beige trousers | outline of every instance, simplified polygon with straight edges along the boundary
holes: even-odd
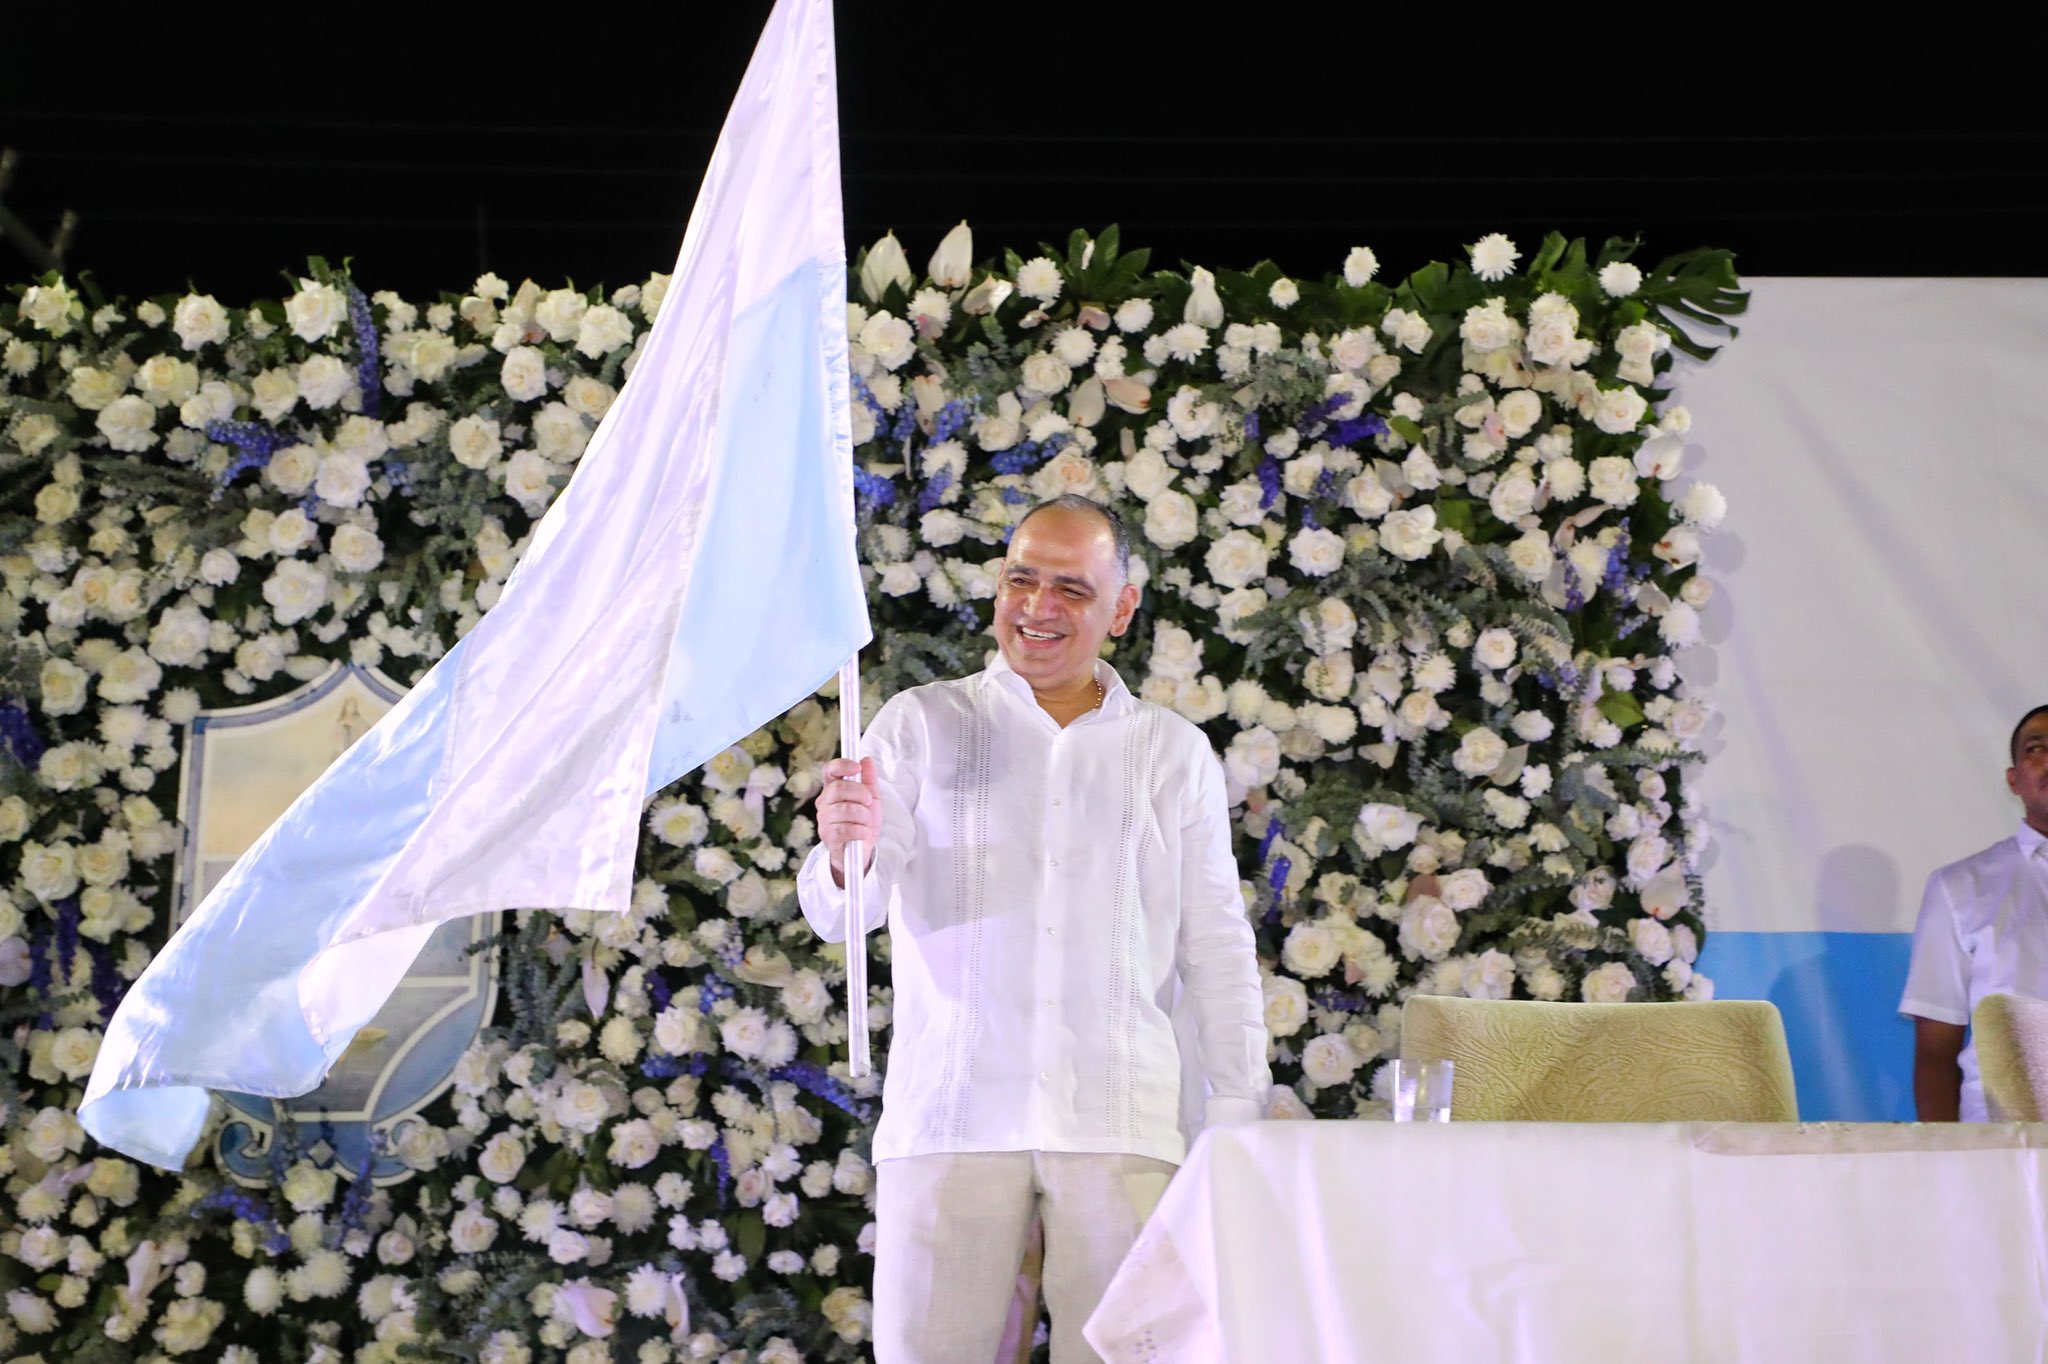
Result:
[[[1176,1169],[1172,1164],[1140,1156],[1026,1151],[927,1155],[882,1161],[877,1168],[877,1228],[873,1331],[876,1364],[994,1364],[1034,1218],[1044,1227],[1044,1298],[1050,1314],[1052,1364],[1094,1364],[1099,1358],[1085,1343],[1081,1331]]]

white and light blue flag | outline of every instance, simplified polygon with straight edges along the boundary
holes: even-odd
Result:
[[[645,798],[809,695],[870,638],[854,533],[843,239],[830,0],[778,0],[727,118],[687,229],[672,282],[636,367],[492,611],[371,731],[332,765],[231,869],[130,990],[110,1024],[78,1117],[99,1142],[158,1165],[179,1166],[203,1133],[211,1088],[279,1098],[313,1090],[394,989],[438,923],[460,916],[514,908],[627,910]]]

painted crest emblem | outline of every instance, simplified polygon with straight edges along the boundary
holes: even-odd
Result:
[[[493,953],[469,950],[496,931],[499,915],[489,914],[452,919],[434,932],[390,999],[313,1092],[285,1101],[223,1092],[232,1114],[215,1145],[220,1162],[235,1178],[252,1183],[269,1182],[277,1104],[297,1123],[308,1156],[352,1176],[366,1165],[378,1183],[399,1182],[413,1173],[395,1151],[402,1128],[450,1085],[455,1064],[492,1013],[497,985]],[[186,833],[176,870],[171,921],[174,931],[277,817],[400,698],[404,689],[374,671],[340,664],[286,696],[255,705],[200,712],[190,724],[185,742],[179,806]]]

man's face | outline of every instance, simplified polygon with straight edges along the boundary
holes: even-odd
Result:
[[[2048,713],[2030,718],[2020,729],[2017,744],[2017,759],[2007,773],[2008,788],[2022,801],[2029,824],[2048,833]]]
[[[1056,507],[1035,514],[1015,532],[1005,559],[995,601],[994,632],[1005,662],[1038,691],[1081,685],[1091,677],[1104,638],[1125,633],[1140,595],[1136,587],[1119,581],[1112,533],[1103,519],[1085,511]]]

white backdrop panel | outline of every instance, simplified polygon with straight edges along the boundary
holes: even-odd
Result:
[[[2009,834],[2019,809],[2003,786],[2006,736],[2022,711],[2048,700],[2048,633],[2041,581],[2048,524],[2048,280],[1761,279],[1740,337],[1710,364],[1681,366],[1678,395],[1696,414],[1687,472],[1720,485],[1730,502],[1728,525],[1709,540],[1705,572],[1719,590],[1705,614],[1707,645],[1686,659],[1687,674],[1721,710],[1698,781],[1713,841],[1703,860],[1711,912],[1707,966],[1726,994],[1773,998],[1787,1014],[1805,1117],[1908,1117],[1908,1031],[1893,1018],[1921,886],[1929,871]]]
[[[2048,561],[2048,281],[1762,279],[1740,337],[1716,361],[1681,372],[1680,395],[1697,417],[1688,470],[1722,487],[1731,508],[1725,531],[1709,539],[1706,572],[1719,589],[1705,616],[1710,648],[1690,658],[1688,671],[1723,711],[1700,783],[1715,844],[1705,859],[1714,925],[1724,930],[1910,932],[1926,872],[2009,833],[2019,807],[2003,787],[2006,736],[2022,711],[2048,699],[2048,623],[2043,580]]]

